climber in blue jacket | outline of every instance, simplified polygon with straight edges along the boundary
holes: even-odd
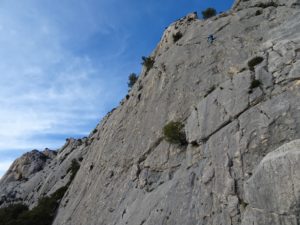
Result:
[[[213,34],[210,34],[207,39],[207,41],[211,44],[213,44],[213,42],[216,38],[216,36],[215,38]]]

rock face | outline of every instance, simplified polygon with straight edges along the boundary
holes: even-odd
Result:
[[[34,150],[25,154],[14,162],[0,181],[0,206],[3,207],[13,203],[24,203],[30,206],[30,209],[37,204],[39,198],[45,195],[49,195],[68,183],[70,175],[69,169],[73,159],[75,159],[81,162],[89,146],[88,138],[76,140],[72,139],[68,139],[66,143],[58,152],[47,149],[41,152]]]
[[[300,5],[298,0],[277,1],[259,0],[235,2],[232,10],[207,20],[198,20],[195,14],[191,14],[169,25],[151,56],[154,61],[152,68],[145,68],[126,99],[121,101],[120,106],[106,116],[88,138],[81,140],[70,140],[40,171],[30,174],[26,180],[7,180],[11,173],[7,173],[0,182],[0,194],[5,196],[16,193],[13,199],[18,199],[32,207],[40,196],[52,193],[67,182],[70,163],[74,158],[81,162],[81,167],[61,203],[54,225],[183,225],[268,225],[278,225],[299,224],[299,185],[300,121]],[[171,120],[183,122],[188,145],[176,145],[166,142],[161,129]],[[210,34],[217,36],[213,44],[208,43],[206,38]],[[3,199],[2,207],[16,201]]]
[[[299,224],[299,220],[300,210],[299,206],[300,202],[300,163],[299,165],[300,157],[300,140],[296,140],[284,145],[271,153],[270,153],[265,157],[263,159],[257,167],[252,177],[244,184],[245,192],[245,201],[249,204],[244,215],[242,225],[258,224]]]
[[[233,9],[238,10],[242,10],[246,8],[253,8],[258,7],[262,8],[273,7],[285,6],[293,8],[295,8],[299,7],[300,3],[300,1],[298,0],[250,0],[252,1],[246,0],[236,0],[234,4]]]
[[[49,159],[51,160],[53,156],[55,154],[53,151],[52,157],[47,157],[51,155],[49,154],[45,155],[37,150],[33,150],[33,151],[27,153],[23,155],[23,156],[16,160],[14,162],[9,169],[5,176],[4,175],[5,179],[2,181],[8,183],[14,181],[19,181],[29,179],[30,175],[34,174],[39,171],[42,170]]]

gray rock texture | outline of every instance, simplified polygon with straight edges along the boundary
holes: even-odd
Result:
[[[245,201],[249,204],[246,209],[242,223],[244,225],[253,224],[253,223],[262,225],[273,224],[299,224],[300,208],[299,209],[300,199],[300,166],[299,162],[300,158],[300,140],[296,140],[282,146],[281,147],[265,156],[255,170],[253,176],[244,184],[245,196]]]
[[[72,139],[67,139],[66,143],[58,152],[47,149],[41,152],[34,150],[25,154],[15,161],[0,181],[0,206],[3,207],[13,203],[25,203],[31,208],[37,204],[39,198],[45,195],[49,195],[56,191],[59,188],[67,184],[71,173],[67,170],[70,168],[72,160],[75,159],[79,162],[82,161],[85,154],[89,147],[88,138],[78,140]]]
[[[247,1],[236,1],[231,10],[206,20],[199,20],[195,14],[190,14],[170,25],[165,31],[161,40],[151,55],[155,61],[152,68],[144,68],[138,80],[129,93],[129,98],[124,98],[118,107],[108,114],[85,140],[71,140],[39,171],[31,172],[26,180],[6,180],[14,174],[10,170],[0,182],[0,194],[4,196],[2,206],[20,200],[33,207],[40,196],[49,195],[68,182],[68,169],[72,159],[81,159],[81,167],[60,204],[54,225],[250,225],[282,225],[299,224],[299,177],[300,101],[300,10],[299,1],[293,0],[259,0]],[[164,140],[162,129],[171,120],[183,122],[188,145],[173,145]],[[211,33],[217,37],[213,44],[208,43],[206,38]],[[257,57],[263,57],[262,61],[254,65],[247,64]],[[183,36],[179,39],[173,37],[179,33]],[[15,196],[5,200],[12,192]]]

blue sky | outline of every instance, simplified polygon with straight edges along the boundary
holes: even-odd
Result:
[[[118,105],[119,101],[126,95],[128,75],[133,72],[138,74],[141,70],[141,56],[150,54],[157,44],[164,30],[169,24],[191,12],[198,11],[199,16],[202,9],[209,7],[215,7],[218,12],[227,10],[233,5],[233,0],[135,0],[27,0],[22,1],[8,0],[1,0],[0,5],[0,155],[0,177],[14,159],[28,150],[50,148],[55,149],[61,146],[67,137],[81,137],[87,135],[107,112]]]

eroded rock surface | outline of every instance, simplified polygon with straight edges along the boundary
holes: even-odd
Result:
[[[67,182],[67,171],[72,159],[83,157],[80,169],[68,190],[61,203],[54,225],[207,225],[252,225],[269,224],[280,225],[297,224],[297,205],[299,201],[297,192],[298,178],[297,171],[298,153],[294,146],[300,141],[290,142],[300,138],[300,24],[300,14],[299,1],[271,1],[263,0],[235,2],[233,9],[207,20],[200,20],[192,13],[170,25],[165,31],[161,40],[151,55],[154,60],[153,68],[144,69],[128,96],[121,101],[120,105],[105,117],[90,136],[81,141],[73,140],[65,145],[44,169],[31,175],[27,181],[0,182],[0,193],[6,194],[14,190],[23,198],[25,203],[34,205],[40,195],[52,193]],[[171,120],[180,121],[184,124],[188,145],[176,145],[166,142],[163,137],[162,128]],[[205,38],[212,33],[218,38],[210,45]],[[262,184],[260,191],[254,191]],[[286,148],[291,150],[280,152]],[[37,190],[38,183],[42,187]]]
[[[276,150],[270,153],[265,157],[263,159],[257,167],[253,175],[249,180],[245,182],[245,200],[248,205],[244,215],[242,225],[252,225],[253,223],[261,225],[276,224],[299,224],[299,220],[300,211],[299,207],[300,201],[300,140],[296,140],[282,146]]]

